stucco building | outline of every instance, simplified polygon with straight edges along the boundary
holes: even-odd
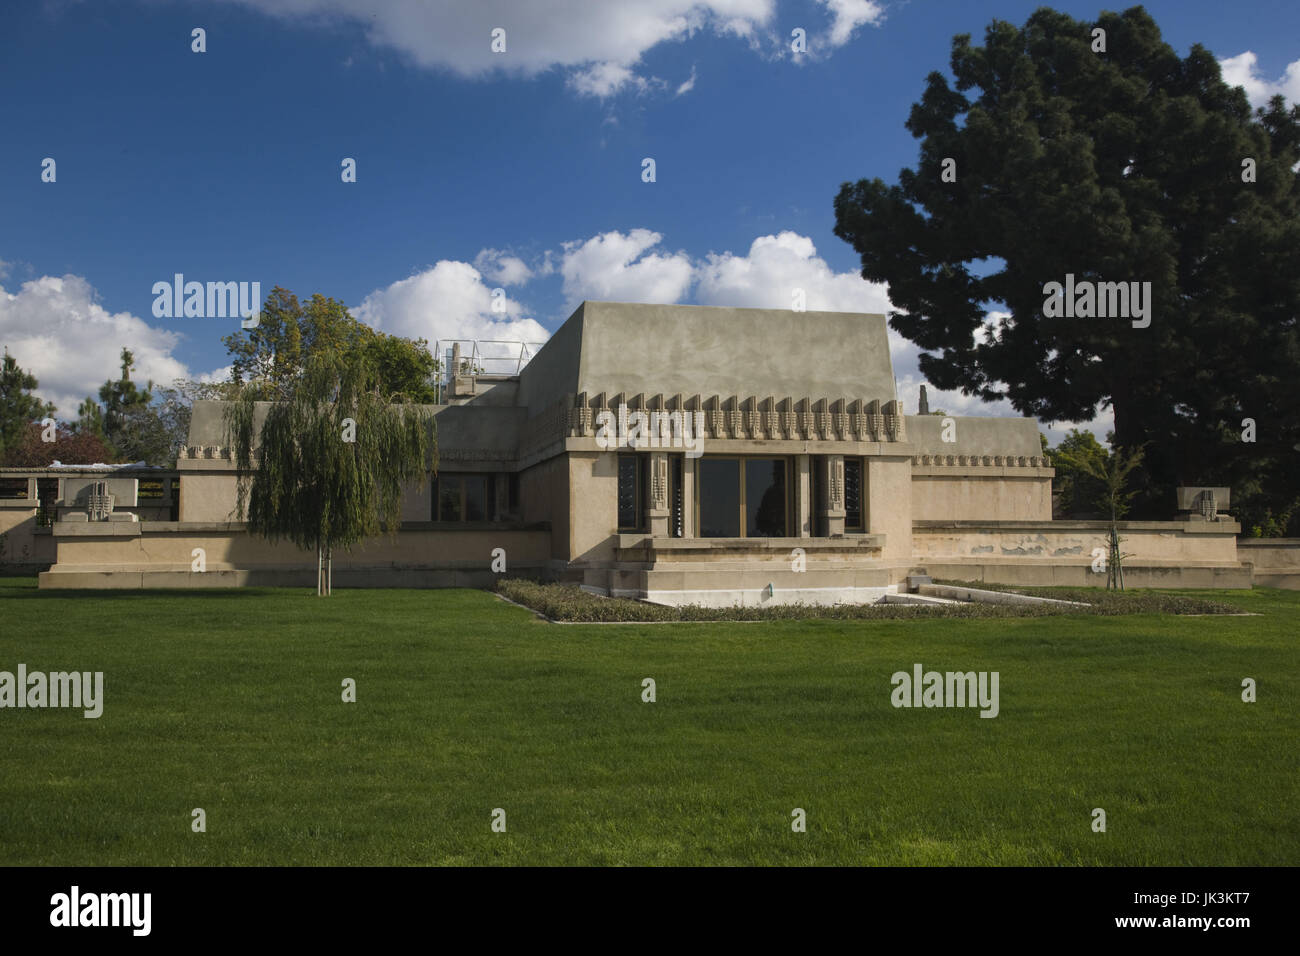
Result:
[[[447,381],[443,404],[435,405],[440,471],[423,489],[407,489],[401,532],[334,558],[338,586],[476,586],[492,581],[494,553],[503,550],[507,574],[578,582],[597,592],[666,602],[711,604],[874,600],[913,573],[968,580],[1099,585],[1094,549],[1106,547],[1102,523],[1051,521],[1051,469],[1033,419],[906,414],[896,392],[884,315],[585,302],[517,374],[458,373]],[[116,493],[107,514],[90,515],[92,503],[62,492],[46,510],[52,568],[41,576],[42,587],[225,586],[314,583],[316,556],[250,536],[233,514],[236,478],[219,403],[196,403],[188,445],[166,479],[169,498],[140,515],[139,477],[115,472],[90,492]],[[1250,586],[1252,569],[1237,553],[1238,526],[1211,502],[1174,522],[1124,522],[1127,581],[1134,586]]]

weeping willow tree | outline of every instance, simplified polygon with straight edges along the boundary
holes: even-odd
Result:
[[[315,549],[318,557],[317,595],[328,596],[331,591],[333,548],[348,549],[386,529],[391,536],[396,534],[404,488],[414,480],[420,487],[437,465],[436,433],[432,415],[421,406],[399,403],[404,396],[387,394],[380,375],[368,360],[330,351],[312,359],[292,384],[285,401],[258,403],[262,391],[255,382],[245,383],[225,411],[227,434],[238,469],[237,513],[253,532],[273,542],[285,538],[304,550]],[[267,410],[259,430],[256,424],[260,404]]]

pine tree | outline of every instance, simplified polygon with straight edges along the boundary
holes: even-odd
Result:
[[[0,454],[8,447],[20,442],[29,425],[34,421],[53,416],[55,412],[54,406],[28,393],[39,387],[37,378],[18,366],[17,362],[5,348],[0,370]]]
[[[1046,421],[1085,422],[1110,405],[1120,447],[1149,445],[1140,502],[1144,511],[1173,510],[1173,485],[1211,484],[1253,490],[1279,507],[1300,497],[1300,470],[1293,466],[1300,439],[1300,392],[1292,386],[1300,370],[1300,219],[1300,105],[1288,108],[1280,96],[1253,113],[1243,90],[1225,85],[1214,55],[1199,44],[1180,58],[1141,6],[1086,22],[1042,7],[1022,27],[994,20],[979,47],[965,34],[952,41],[953,84],[935,71],[905,125],[921,145],[916,169],[903,169],[895,186],[876,179],[844,184],[835,200],[836,234],[859,252],[864,279],[889,283],[892,328],[924,349],[918,367],[934,385],[992,401],[1006,398],[1020,412]],[[1151,282],[1150,326],[1135,328],[1123,318],[1048,318],[1044,286],[1070,275],[1091,282]],[[1247,418],[1259,424],[1255,442],[1241,440]],[[984,330],[990,307],[1010,314]]]

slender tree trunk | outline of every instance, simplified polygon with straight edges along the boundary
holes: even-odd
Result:
[[[326,596],[330,596],[332,592],[332,548],[327,542],[326,551],[326,567],[325,590]]]
[[[324,596],[324,552],[322,547],[318,542],[318,565],[317,588],[317,597]]]

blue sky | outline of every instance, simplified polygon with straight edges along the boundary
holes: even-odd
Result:
[[[338,297],[370,324],[404,335],[544,340],[583,298],[790,308],[792,287],[806,289],[809,308],[883,312],[888,290],[861,281],[853,249],[833,236],[832,201],[840,182],[877,175],[891,182],[916,159],[916,143],[902,126],[929,70],[947,70],[951,37],[965,31],[979,38],[993,18],[1022,23],[1040,3],[1015,0],[526,0],[257,0],[65,2],[7,4],[0,16],[0,87],[6,92],[0,155],[0,339],[67,416],[114,371],[123,344],[137,352],[139,377],[160,381],[220,373],[236,319],[155,317],[153,285],[182,272],[188,281],[246,281]],[[1300,98],[1300,4],[1258,0],[1227,5],[1199,0],[1158,0],[1145,5],[1180,54],[1197,41],[1209,47],[1257,103],[1274,90]],[[912,412],[918,384],[915,347],[895,337],[892,345],[901,398]],[[1009,406],[938,394],[931,402],[966,414],[1013,414]],[[1061,1],[1053,5],[1079,18],[1095,18],[1102,5]],[[809,53],[796,57],[789,49],[792,29],[806,30]],[[357,182],[340,181],[344,157],[357,160]],[[506,289],[506,313],[491,311],[491,289]],[[494,27],[506,29],[504,54],[489,49]],[[206,53],[191,51],[195,27],[206,30]],[[643,158],[655,159],[656,182],[642,182]],[[45,157],[56,162],[56,182],[40,180]]]

